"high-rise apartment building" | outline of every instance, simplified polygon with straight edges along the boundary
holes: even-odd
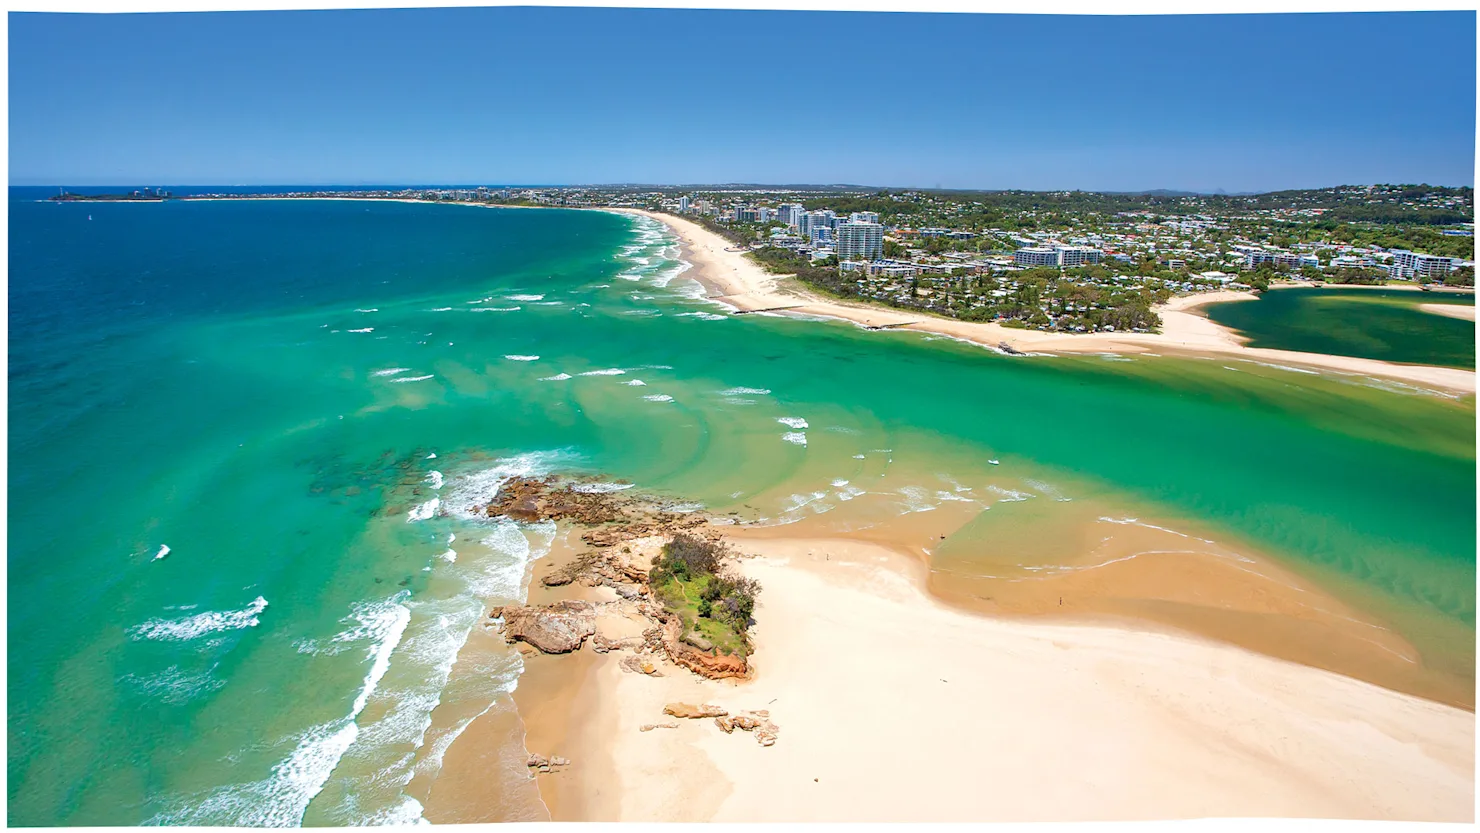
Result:
[[[882,257],[883,247],[883,226],[877,223],[849,222],[836,226],[836,249],[840,261],[872,261]]]

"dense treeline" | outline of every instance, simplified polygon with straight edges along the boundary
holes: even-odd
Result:
[[[751,252],[750,256],[758,262],[769,272],[776,274],[795,274],[802,282],[831,294],[844,297],[857,297],[856,287],[852,280],[838,270],[836,258],[830,258],[814,263],[806,256],[778,247],[766,247]]]
[[[1473,214],[1449,208],[1439,209],[1380,204],[1376,205],[1358,205],[1340,206],[1322,214],[1322,222],[1369,223],[1386,225],[1407,224],[1434,226],[1451,225],[1473,221]]]
[[[1387,249],[1401,249],[1424,252],[1432,255],[1470,260],[1474,258],[1474,238],[1470,236],[1446,235],[1431,227],[1421,225],[1399,226],[1359,226],[1348,224],[1328,223],[1324,221],[1313,225],[1313,229],[1327,232],[1332,240],[1359,246],[1375,245]]]

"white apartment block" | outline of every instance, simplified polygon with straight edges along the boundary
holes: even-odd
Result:
[[[1103,253],[1098,249],[1085,246],[1028,246],[1014,251],[1014,264],[1021,266],[1042,266],[1071,267],[1100,262]]]
[[[870,261],[881,258],[883,251],[883,225],[876,223],[849,222],[838,225],[836,229],[836,247],[840,260],[851,261],[855,260]]]
[[[1402,278],[1422,277],[1437,278],[1447,274],[1463,262],[1457,259],[1430,255],[1404,250],[1392,250],[1393,262],[1389,272],[1393,277]]]

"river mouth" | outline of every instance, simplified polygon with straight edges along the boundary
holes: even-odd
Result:
[[[596,475],[728,521],[737,534],[878,540],[937,569],[929,587],[940,597],[997,615],[1058,615],[1058,597],[1079,616],[1128,618],[1227,638],[1265,632],[1248,647],[1279,655],[1281,640],[1367,649],[1334,618],[1301,620],[1288,587],[1316,588],[1344,604],[1319,606],[1394,630],[1431,667],[1473,678],[1474,403],[1472,398],[1208,357],[1013,357],[936,337],[761,315],[731,316],[688,277],[674,238],[660,223],[592,211],[510,211],[393,203],[231,201],[160,206],[12,204],[11,563],[12,684],[10,820],[17,824],[232,823],[259,820],[322,824],[413,819],[437,803],[448,760],[508,776],[487,790],[508,818],[539,818],[518,751],[522,658],[478,626],[489,609],[525,595],[530,565],[565,547],[558,528],[457,515],[518,471]],[[1218,543],[1186,555],[1149,552],[1190,546],[1171,534],[1105,517],[1148,524]],[[1354,659],[1339,658],[1338,671],[1379,680]],[[465,757],[475,736],[502,750]],[[1319,665],[1316,646],[1290,658]],[[1245,618],[1217,618],[1225,601]]]

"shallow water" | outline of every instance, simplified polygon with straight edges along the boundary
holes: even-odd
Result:
[[[1474,305],[1474,295],[1436,291],[1422,292],[1399,290],[1335,288],[1272,289],[1257,300],[1221,303],[1204,307],[1208,318],[1250,337],[1249,346],[1351,356],[1389,361],[1475,369],[1475,322],[1442,316],[1418,309],[1419,304]]]
[[[1429,664],[1474,679],[1474,401],[1338,374],[1307,374],[1227,359],[1008,358],[946,339],[761,315],[728,317],[683,273],[672,238],[654,222],[595,212],[497,210],[397,203],[295,202],[51,205],[14,198],[11,215],[9,818],[12,824],[337,824],[417,820],[451,743],[476,715],[507,711],[521,660],[478,625],[488,606],[523,597],[529,563],[551,547],[552,527],[470,519],[465,512],[513,474],[588,472],[767,525],[817,525],[858,537],[947,536],[1026,506],[1088,506],[1200,534],[1224,547],[1266,558],[1405,632]],[[488,771],[478,821],[528,811],[528,777],[514,750]],[[970,545],[968,533],[932,557],[967,584],[1000,567],[1005,551]],[[1025,546],[1010,550],[1020,568],[1076,553]]]

